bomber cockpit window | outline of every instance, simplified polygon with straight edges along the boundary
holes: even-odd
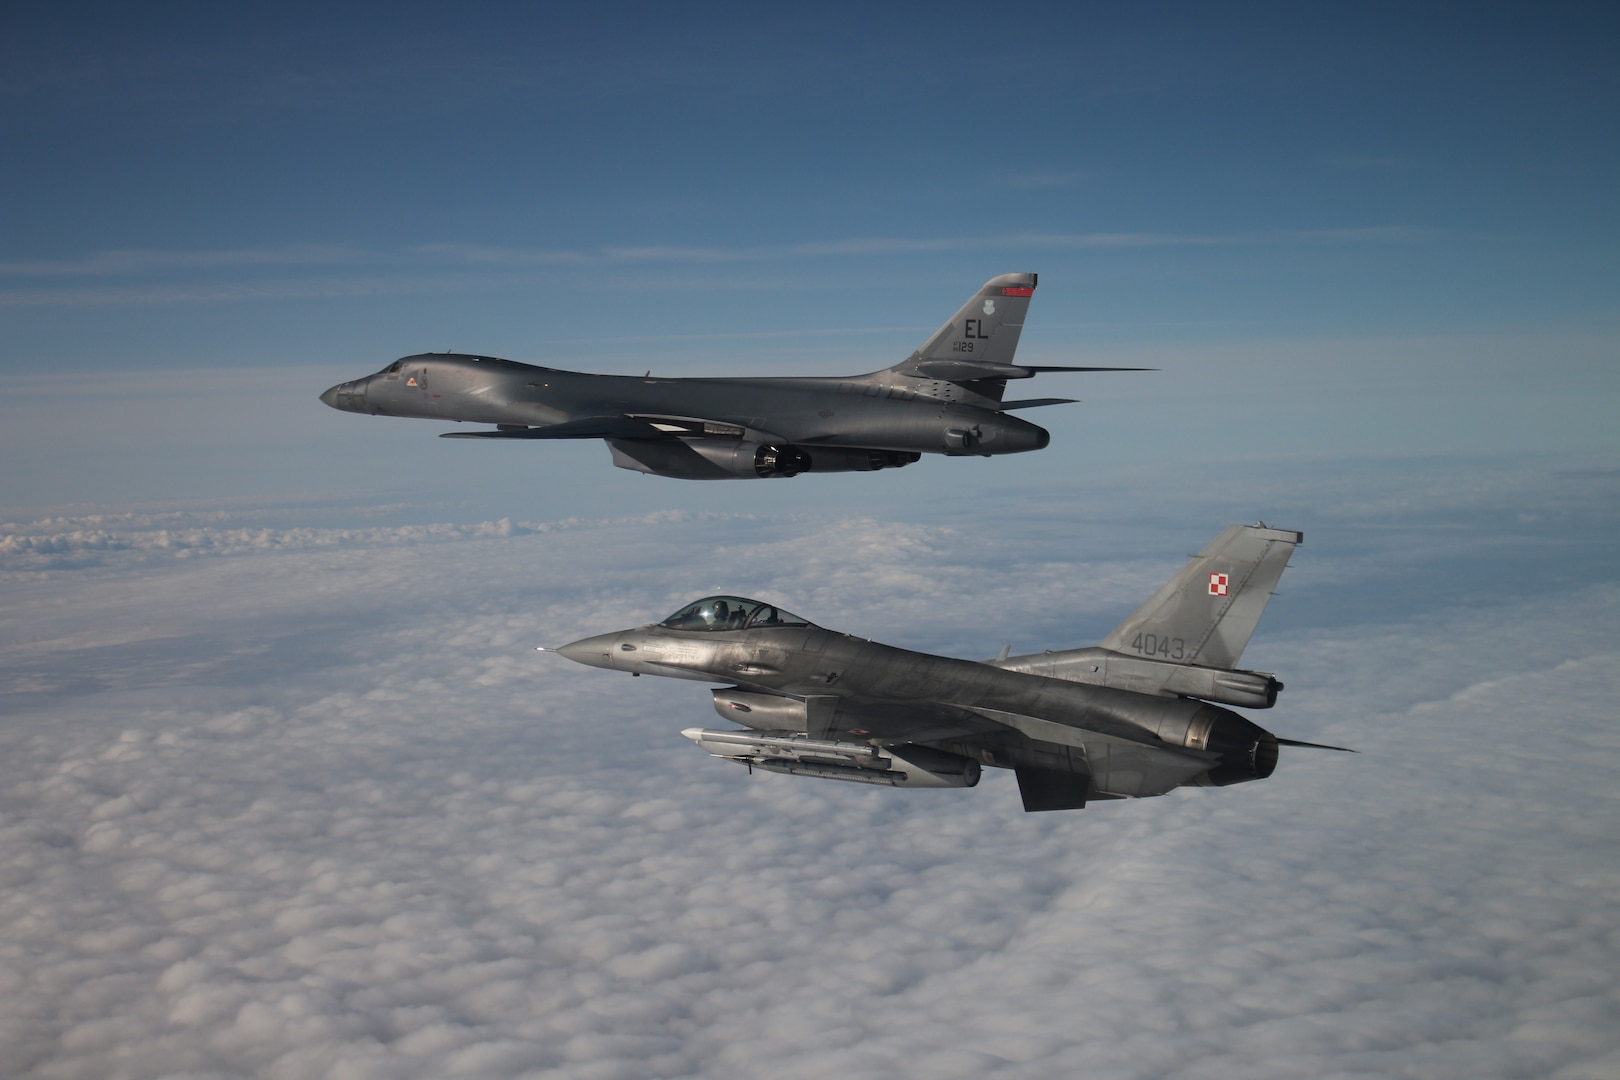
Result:
[[[705,631],[745,629],[786,626],[808,626],[807,621],[772,605],[744,598],[731,596],[716,596],[697,601],[684,607],[658,625],[673,629]]]
[[[403,363],[403,359],[395,361],[384,370],[384,374],[391,375],[398,374],[402,368]]]

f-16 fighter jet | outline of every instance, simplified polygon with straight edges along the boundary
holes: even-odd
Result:
[[[713,691],[714,709],[741,729],[688,728],[681,733],[715,756],[768,771],[906,788],[972,788],[986,766],[1014,769],[1026,812],[1082,808],[1088,801],[1161,795],[1179,786],[1221,786],[1265,778],[1273,773],[1281,745],[1341,749],[1277,737],[1222,705],[1269,709],[1283,687],[1273,674],[1239,669],[1237,663],[1301,535],[1260,525],[1229,527],[1096,647],[969,661],[913,652],[826,630],[770,603],[733,596],[712,596],[691,603],[658,624],[583,639],[554,650],[581,664],[614,670],[732,684]]]
[[[778,478],[809,472],[861,472],[904,466],[926,453],[989,456],[1043,449],[1050,433],[1011,414],[1017,410],[1073,401],[1059,398],[1003,399],[1007,383],[1043,372],[1139,370],[1143,369],[1016,365],[1013,357],[1038,276],[1026,272],[991,279],[913,355],[892,368],[856,377],[684,378],[608,376],[571,372],[471,354],[420,354],[399,359],[377,374],[333,386],[320,400],[342,411],[489,424],[490,430],[445,433],[446,438],[513,439],[605,439],[620,468],[684,479]]]

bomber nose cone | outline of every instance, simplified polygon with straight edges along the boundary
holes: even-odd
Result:
[[[338,407],[337,400],[337,396],[340,390],[345,384],[338,384],[328,389],[319,396],[320,401],[329,406],[334,408]]]

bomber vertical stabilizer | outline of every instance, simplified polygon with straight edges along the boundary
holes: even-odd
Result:
[[[964,372],[980,365],[1012,365],[1027,312],[1037,284],[1037,275],[1033,273],[1003,274],[990,280],[942,326],[900,367],[920,369],[920,373],[930,377],[951,378],[949,374],[934,375],[928,368],[943,365],[942,370],[949,371],[951,364],[962,364]],[[982,370],[974,374],[983,378]]]

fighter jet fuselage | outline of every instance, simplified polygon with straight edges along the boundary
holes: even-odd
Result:
[[[446,437],[492,439],[605,439],[618,467],[685,479],[774,478],[809,472],[871,471],[910,464],[926,453],[987,456],[1041,450],[1050,442],[1047,430],[1009,414],[1014,410],[1063,403],[1070,399],[1002,400],[1007,381],[1032,377],[1036,372],[1119,370],[1114,368],[1032,367],[1012,363],[1036,275],[1010,274],[992,280],[907,361],[883,371],[848,377],[682,378],[599,375],[561,370],[473,354],[419,354],[399,359],[379,373],[334,386],[320,400],[342,411],[495,425],[494,430],[446,433]]]
[[[1098,646],[976,662],[911,651],[824,629],[771,604],[730,595],[699,599],[658,624],[582,639],[555,650],[570,660],[602,669],[733,684],[712,692],[716,712],[748,730],[687,729],[683,733],[714,755],[773,771],[897,786],[971,787],[985,765],[1014,769],[1028,810],[1076,808],[1091,800],[1159,795],[1179,786],[1221,786],[1268,777],[1277,765],[1279,745],[1310,745],[1278,738],[1226,706],[1269,708],[1283,687],[1273,675],[1235,666],[1301,534],[1258,526],[1231,526]]]
[[[1171,755],[1173,771],[1203,774],[1207,783],[1228,784],[1269,776],[1277,760],[1276,738],[1237,713],[1200,700],[1147,694],[1033,674],[1018,667],[1040,665],[1043,655],[977,662],[911,651],[808,625],[705,632],[654,626],[591,638],[562,647],[560,653],[583,664],[628,672],[736,684],[734,689],[715,692],[715,708],[723,717],[760,731],[805,732],[808,737],[922,744],[1000,767],[1069,770],[1071,752],[1087,742],[1111,748],[1170,747],[1209,753],[1192,759]],[[1137,783],[1104,776],[1110,795],[1149,794]],[[809,714],[815,709],[826,713],[818,726]]]

